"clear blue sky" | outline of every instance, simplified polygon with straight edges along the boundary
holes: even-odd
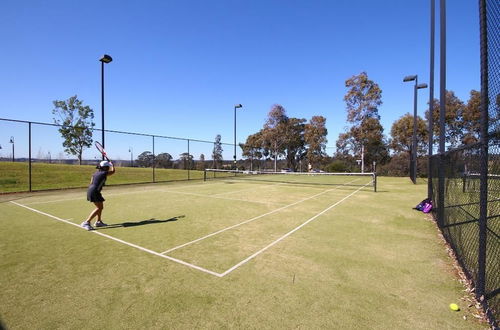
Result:
[[[66,99],[75,94],[96,111],[96,125],[100,128],[100,56],[106,53],[114,58],[106,67],[106,128],[213,141],[216,134],[221,134],[223,142],[233,143],[233,105],[240,102],[244,108],[238,110],[237,140],[241,142],[261,128],[272,104],[284,105],[289,116],[310,119],[314,114],[327,117],[329,155],[333,152],[337,137],[346,125],[344,80],[363,71],[383,89],[383,105],[378,109],[387,136],[394,121],[413,109],[413,85],[401,81],[405,75],[418,74],[421,82],[429,81],[429,1],[389,0],[328,0],[264,0],[260,1],[226,0],[111,1],[1,0],[0,5],[0,117],[35,121],[52,122],[52,101]],[[479,30],[477,1],[448,1],[448,89],[454,90],[462,100],[467,101],[471,89],[479,89]],[[15,135],[22,153],[25,130],[0,122],[0,155],[8,156],[9,136]],[[51,147],[43,145],[43,133],[37,133],[34,153],[51,151]],[[428,90],[420,90],[419,113],[423,115],[428,99]],[[436,54],[436,96],[438,92],[439,53]],[[136,144],[116,138],[114,144]],[[118,157],[128,158],[121,145]],[[137,143],[134,149],[140,152],[143,146]]]

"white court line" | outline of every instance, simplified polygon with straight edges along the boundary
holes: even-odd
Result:
[[[265,247],[253,254],[237,264],[225,271],[225,272],[221,273],[221,277],[222,277],[228,274],[257,256],[268,249],[306,225],[320,216],[341,203],[347,199],[352,196],[363,188],[370,184],[370,183],[362,187],[361,187],[352,193],[325,209],[297,227],[292,230],[274,241]]]
[[[238,201],[253,203],[265,204],[266,205],[275,204],[279,205],[279,203],[264,202],[248,200],[233,198],[218,197],[217,195],[208,195],[186,192],[170,189],[163,190],[157,189],[159,190],[149,190],[143,192],[162,192],[187,195],[202,197],[218,199]],[[27,203],[23,205],[34,205],[51,203],[58,202],[70,201],[75,200],[85,200],[81,197],[79,198],[63,199],[47,201]],[[106,196],[111,196],[111,197],[115,196],[139,193],[140,192],[126,192],[128,193],[106,194]]]
[[[208,195],[192,193],[187,192],[175,191],[165,191],[170,193],[188,195],[200,197],[218,199],[226,200],[239,201],[247,202],[252,203],[256,203],[268,205],[273,204],[279,205],[280,203],[265,202],[248,200],[233,198],[218,197],[217,195]]]
[[[222,277],[220,273],[217,273],[206,269],[169,256],[166,256],[154,251],[145,248],[132,243],[130,243],[95,230],[89,232],[108,238],[112,240],[126,245],[140,250],[154,255],[164,258],[189,267],[218,277]],[[29,210],[46,216],[54,219],[77,227],[83,230],[85,230],[79,225],[52,215],[29,207],[25,205],[20,204],[16,202],[11,201],[11,203]]]
[[[277,183],[267,184],[264,182],[257,183],[257,181],[251,181],[252,185],[253,184],[256,184],[256,187],[254,187],[238,190],[215,194],[212,196],[219,196],[229,194],[238,193],[243,191],[254,190],[255,190],[268,187],[276,186],[289,185],[289,183]],[[249,181],[238,181],[248,185]],[[316,189],[320,189],[322,188],[314,187],[310,187]]]
[[[118,196],[132,194],[147,192],[156,192],[171,191],[175,189],[146,189],[144,190],[140,190],[121,193],[106,193],[106,196]],[[79,200],[83,200],[85,198],[80,197],[76,197],[74,198],[70,198],[53,200],[36,202],[30,202],[23,204],[26,205],[30,205],[43,204],[56,202],[67,201]],[[204,185],[207,183],[200,183],[202,184],[197,184],[187,185],[182,187],[178,187],[179,189],[183,189],[187,187],[188,187]],[[109,186],[112,187],[117,187],[115,186]],[[34,196],[29,196],[32,197],[36,197]]]
[[[298,201],[266,213],[250,219],[212,233],[205,236],[189,242],[183,244],[172,248],[161,253],[165,254],[178,249],[192,244],[213,236],[242,225],[256,220],[258,219],[277,212],[287,208],[298,204],[316,197],[331,191],[338,189],[339,187],[334,188],[330,189]],[[349,184],[360,179],[356,179],[345,184]],[[368,184],[359,188],[361,189],[368,185]]]
[[[265,185],[261,185],[254,187],[243,189],[239,190],[231,191],[226,192],[212,195],[213,196],[220,196],[230,194],[244,192],[242,191],[255,190],[260,189],[266,187],[274,186],[274,184],[267,184]]]
[[[255,190],[268,187],[277,186],[281,186],[285,185],[289,186],[291,185],[288,183],[276,183],[272,184],[264,184],[266,185],[259,184],[258,186],[250,188],[233,191],[226,192],[212,195],[213,196],[220,196],[230,194],[237,193],[250,190]],[[310,187],[308,188],[317,189],[321,189],[322,191],[322,188],[316,187]],[[248,183],[248,180],[247,182],[243,181],[240,182]],[[256,183],[254,180],[252,183]],[[292,188],[293,186],[293,185],[291,186]]]
[[[172,192],[182,194],[190,194],[196,196],[212,198],[216,198],[223,199],[222,197],[214,197],[215,195],[207,195],[191,193],[178,191],[180,189],[184,189],[190,187],[198,186],[202,185],[206,185],[208,183],[203,183],[201,184],[194,184],[186,186],[180,187],[177,189],[155,189],[134,191],[121,193],[106,193],[106,196],[112,197],[117,196],[133,194],[139,193],[162,192]],[[29,202],[22,205],[33,205],[53,203],[59,202],[79,200],[84,200],[84,197],[77,197],[75,198],[70,198],[53,200],[36,202]],[[279,204],[277,203],[273,203],[253,201],[246,200],[240,199],[234,199],[224,198],[224,199],[241,201],[257,203],[270,204]],[[212,184],[222,184],[218,182],[216,183],[209,183]]]

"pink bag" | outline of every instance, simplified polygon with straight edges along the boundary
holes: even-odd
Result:
[[[422,212],[427,213],[431,212],[433,205],[432,206],[432,201],[427,202],[429,203],[425,203],[424,208],[423,206]]]

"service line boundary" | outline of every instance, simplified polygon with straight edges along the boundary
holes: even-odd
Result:
[[[236,228],[240,226],[254,221],[264,217],[270,215],[301,203],[340,188],[342,186],[337,186],[337,187],[325,190],[321,192],[284,206],[278,208],[269,212],[265,213],[244,221],[228,227],[219,230],[194,240],[185,243],[169,249],[165,251],[161,252],[161,254],[168,254],[168,253],[187,246],[198,242],[232,229]],[[355,179],[345,184],[350,184],[360,179]],[[365,187],[369,184],[361,187],[360,189]]]
[[[322,215],[349,198],[358,192],[369,184],[361,187],[347,196],[336,202],[314,216],[307,220],[303,223],[282,236],[277,239],[263,248],[253,254],[230,268],[222,273],[221,272],[221,277],[225,276],[256,257],[281,241],[300,229],[317,218]]]
[[[328,207],[307,220],[303,223],[272,242],[266,246],[240,262],[221,273],[216,272],[176,258],[166,255],[165,252],[160,253],[143,247],[94,230],[89,232],[98,235],[114,241],[142,251],[171,261],[208,274],[221,278],[232,272],[256,257],[289,236],[303,227],[325,213],[346,200],[370,184],[368,183]],[[286,206],[249,220],[208,235],[195,241],[189,242],[175,248],[176,249],[193,243],[217,234],[219,233],[249,222],[278,211],[285,208],[292,206],[338,188],[336,187]],[[10,203],[61,222],[78,227],[79,229],[84,230],[77,224],[45,212],[40,211],[22,204],[10,200]],[[171,249],[167,251],[174,251]]]
[[[140,246],[117,238],[100,232],[96,230],[92,230],[90,233],[98,235],[134,248],[150,254],[158,256],[183,265],[218,277],[222,277],[221,274],[204,268],[184,261],[179,259],[161,254],[157,252]],[[27,209],[33,212],[49,217],[58,221],[78,227],[80,229],[85,230],[77,224],[50,214],[40,211],[19,203],[12,201],[11,203],[23,208]]]
[[[280,203],[273,203],[257,201],[246,200],[233,198],[220,197],[219,194],[213,195],[208,195],[192,193],[191,192],[179,191],[182,189],[204,185],[208,183],[202,183],[200,184],[194,184],[188,185],[181,187],[177,187],[165,189],[159,188],[146,190],[142,191],[143,190],[134,191],[113,193],[113,192],[106,193],[106,196],[111,197],[135,194],[150,193],[173,193],[203,197],[218,199],[222,199],[229,200],[263,204],[273,204],[280,205]],[[23,205],[35,205],[55,203],[62,202],[80,200],[84,200],[84,197],[74,197],[70,198],[66,198],[43,201],[37,201],[24,203]],[[271,185],[262,185],[262,184],[257,187],[251,189],[257,189],[259,188],[273,186]],[[212,182],[208,184],[222,184],[222,182]]]

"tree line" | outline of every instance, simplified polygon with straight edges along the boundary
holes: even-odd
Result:
[[[384,174],[395,175],[404,175],[408,173],[413,131],[413,116],[409,113],[404,114],[392,124],[389,137],[385,136],[380,120],[379,108],[382,104],[382,90],[378,84],[369,78],[366,71],[345,80],[346,93],[343,99],[345,103],[347,125],[336,141],[336,152],[330,156],[326,152],[327,137],[326,116],[314,115],[310,119],[290,117],[283,106],[279,104],[272,105],[262,128],[247,137],[245,142],[239,144],[244,162],[238,161],[237,166],[243,169],[258,169],[264,167],[268,169],[279,170],[285,167],[294,171],[307,171],[317,169],[333,172],[369,170],[374,162],[379,165],[378,169]],[[77,156],[80,161],[84,148],[88,148],[92,145],[93,110],[81,102],[76,95],[65,101],[54,101],[54,122],[59,125],[65,152]],[[446,91],[445,137],[448,148],[475,143],[479,140],[480,126],[480,92],[471,89],[469,101],[465,102],[459,99],[453,91]],[[223,161],[221,135],[215,137],[212,155],[201,154],[197,161],[192,154],[182,153],[175,161],[172,155],[166,152],[154,155],[149,151],[142,152],[135,161],[137,166],[192,169],[217,168],[228,167],[230,163]],[[425,113],[425,118],[417,116],[417,155],[424,158],[427,153],[428,147],[428,119],[432,116],[434,120],[434,145],[439,139],[439,100],[435,99],[430,108]]]
[[[382,90],[378,84],[369,78],[366,72],[362,72],[345,80],[346,93],[343,99],[346,106],[346,127],[336,140],[336,152],[330,156],[325,153],[327,139],[326,118],[322,116],[314,116],[309,120],[288,117],[284,108],[280,104],[273,105],[261,130],[249,136],[245,143],[240,145],[245,158],[252,160],[273,160],[275,170],[279,158],[281,166],[296,170],[320,169],[331,172],[354,172],[371,170],[374,162],[379,165],[378,170],[384,174],[395,175],[408,175],[413,132],[413,115],[406,113],[392,124],[389,137],[385,136],[380,120],[379,108],[382,104]],[[469,101],[464,102],[457,97],[453,91],[446,91],[445,140],[449,149],[462,145],[475,143],[479,140],[480,122],[480,92],[471,89]],[[439,100],[435,99],[430,110],[425,111],[425,119],[417,116],[417,153],[420,158],[425,157],[428,151],[428,120],[432,114],[434,121],[434,144],[438,144],[439,134]],[[307,164],[299,169],[297,165],[301,162]],[[420,166],[421,172],[426,172],[425,166]]]

